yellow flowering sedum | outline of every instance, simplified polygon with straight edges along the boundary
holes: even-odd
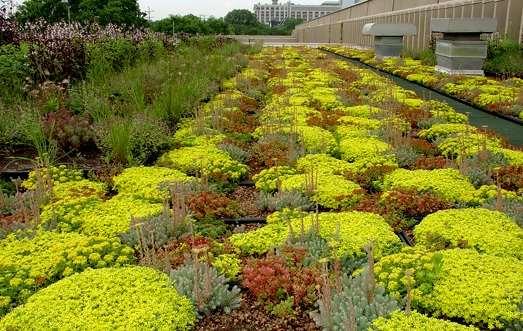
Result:
[[[297,171],[301,173],[314,172],[323,174],[342,175],[346,172],[352,169],[351,164],[345,161],[340,160],[326,154],[307,154],[297,160],[296,165]]]
[[[384,156],[389,154],[391,149],[390,145],[376,138],[360,137],[352,137],[341,140],[339,147],[342,159],[351,162],[353,162],[364,159],[370,159],[374,158],[378,156]]]
[[[319,233],[321,237],[325,238],[333,251],[333,255],[338,257],[349,256],[356,256],[360,257],[365,255],[364,248],[371,240],[375,245],[374,253],[376,258],[396,252],[403,245],[383,218],[376,214],[361,212],[344,212],[342,213],[330,213],[310,214],[305,217],[298,217],[279,222],[273,222],[257,230],[241,234],[235,234],[230,237],[231,243],[245,254],[264,253],[284,243],[289,235],[289,228],[292,228],[295,234],[299,234],[302,228],[306,231],[319,223]]]
[[[472,326],[465,326],[452,322],[429,317],[416,312],[411,312],[409,315],[401,311],[397,311],[386,317],[381,317],[375,320],[369,330],[372,331],[467,331],[480,330]]]
[[[516,259],[481,254],[472,250],[455,249],[442,252],[443,258],[443,268],[438,277],[430,294],[417,298],[421,305],[438,316],[462,319],[469,323],[486,326],[490,329],[501,328],[506,324],[523,323],[523,313],[520,308],[523,291],[523,262]]]
[[[179,170],[187,174],[207,176],[218,181],[228,180],[235,181],[240,180],[247,172],[248,167],[232,159],[227,153],[212,145],[203,145],[199,146],[185,147],[171,151],[163,155],[157,162],[158,166],[171,168]]]
[[[133,250],[114,239],[109,240],[104,238],[90,237],[74,233],[60,233],[39,231],[33,234],[25,236],[12,234],[0,242],[0,298],[4,298],[3,302],[9,302],[7,306],[0,305],[0,315],[8,310],[8,306],[18,304],[22,302],[37,289],[44,287],[57,280],[75,273],[80,272],[87,268],[100,268],[125,265],[133,261]]]
[[[114,187],[118,192],[119,196],[123,195],[135,198],[148,200],[154,202],[161,202],[168,198],[169,194],[167,185],[170,183],[188,182],[194,179],[177,170],[168,168],[158,167],[135,167],[125,169],[121,174],[113,178]]]
[[[194,325],[196,318],[193,306],[190,300],[180,295],[176,290],[167,275],[153,269],[144,267],[128,267],[126,268],[110,268],[86,271],[64,279],[40,291],[31,297],[26,304],[15,309],[0,321],[0,330],[26,329],[29,325],[34,330],[187,330]]]
[[[306,194],[310,194],[312,201],[324,207],[334,209],[351,207],[359,201],[362,195],[360,185],[348,180],[341,176],[323,173],[312,174],[306,174],[290,175],[281,179],[280,187],[280,191],[298,191]]]
[[[444,242],[446,247],[450,248],[457,247],[469,247],[476,250],[481,253],[500,256],[513,257],[523,260],[523,231],[513,220],[503,213],[480,208],[471,208],[469,209],[456,209],[439,211],[424,218],[422,222],[416,226],[414,232],[418,245],[424,246],[428,248],[436,249]]]
[[[444,199],[450,202],[469,202],[474,198],[475,188],[457,169],[416,170],[398,169],[384,177],[384,192],[396,189],[414,189],[420,192],[431,192]]]

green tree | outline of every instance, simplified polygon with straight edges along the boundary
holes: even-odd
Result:
[[[166,33],[179,33],[202,34],[206,35],[213,34],[228,34],[230,31],[230,27],[225,23],[223,19],[212,17],[206,20],[203,20],[193,15],[187,15],[185,16],[171,16],[155,22],[151,25],[154,31]]]
[[[224,17],[224,22],[232,27],[233,34],[244,34],[253,35],[267,33],[268,27],[258,22],[256,16],[251,11],[243,9],[238,9],[230,12]]]
[[[302,19],[288,18],[290,19],[287,19],[281,24],[272,28],[271,30],[271,34],[278,35],[290,35],[297,25],[301,24],[305,21]]]
[[[29,22],[43,19],[52,23],[60,21],[66,21],[68,18],[68,5],[70,9],[71,20],[82,22],[97,22],[103,25],[111,23],[115,24],[133,26],[142,26],[146,24],[145,14],[141,12],[137,0],[69,0],[69,3],[64,3],[60,0],[26,0],[20,7],[16,15],[18,20],[22,22]]]

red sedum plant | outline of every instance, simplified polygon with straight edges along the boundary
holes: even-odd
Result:
[[[288,259],[280,256],[270,256],[260,259],[251,259],[247,261],[242,271],[242,285],[250,291],[259,301],[271,304],[275,304],[289,297],[293,297],[293,303],[295,307],[304,306],[309,306],[314,303],[316,287],[319,278],[319,274],[316,269],[309,267],[304,267],[299,263],[294,262],[302,260],[304,256],[296,252],[297,254],[287,251]]]

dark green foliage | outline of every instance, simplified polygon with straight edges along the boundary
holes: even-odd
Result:
[[[290,35],[296,26],[304,21],[300,19],[288,19],[280,25],[274,27],[270,27],[264,24],[258,22],[254,14],[247,10],[233,10],[223,18],[217,18],[211,17],[205,20],[193,15],[177,16],[171,16],[158,21],[153,22],[151,27],[154,31],[161,32],[168,34],[176,34],[181,33],[207,35],[227,35],[231,34],[268,35]]]
[[[24,94],[24,86],[26,83],[26,79],[31,77],[32,73],[28,57],[29,49],[27,45],[23,44],[19,46],[13,45],[8,45],[0,46],[0,99],[5,101],[16,99]]]
[[[210,34],[229,34],[231,33],[229,25],[226,24],[222,18],[214,18],[212,17],[204,21],[201,18],[194,15],[176,16],[172,15],[168,17],[152,23],[152,29],[158,32],[162,32],[167,34],[178,33],[201,34],[207,35]]]
[[[98,127],[98,144],[104,152],[107,160],[124,164],[145,164],[154,161],[169,145],[169,141],[168,130],[162,122],[146,114],[138,114],[128,119],[120,118],[116,118],[112,121],[101,123]]]
[[[81,22],[96,22],[103,25],[114,24],[132,26],[142,26],[146,24],[145,15],[140,10],[138,1],[134,0],[108,0],[104,1],[94,0],[69,0],[71,20]],[[68,10],[67,5],[60,0],[27,0],[20,6],[16,16],[20,22],[33,22],[43,18],[50,23],[68,20]]]
[[[517,75],[522,76],[523,74],[523,49],[517,41],[504,37],[490,40],[488,46],[488,56],[484,68],[487,71],[502,75],[511,76]]]

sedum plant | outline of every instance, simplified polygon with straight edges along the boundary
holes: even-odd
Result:
[[[373,272],[367,266],[365,272],[360,275],[353,278],[343,275],[340,282],[333,289],[326,279],[322,289],[322,294],[318,302],[318,311],[311,314],[317,325],[324,330],[342,331],[349,330],[356,330],[361,331],[368,330],[372,322],[378,317],[383,316],[400,309],[400,304],[394,299],[388,296],[383,288],[373,285],[372,277],[368,274]]]
[[[364,159],[371,159],[377,156],[386,156],[391,154],[391,146],[385,142],[382,141],[376,138],[362,137],[352,137],[344,139],[340,142],[340,152],[343,160],[353,162]]]
[[[371,331],[409,331],[413,330],[436,331],[469,331],[480,330],[472,326],[466,326],[452,322],[429,317],[417,312],[413,312],[409,314],[400,311],[396,311],[388,316],[380,317],[373,322],[369,329]]]
[[[273,192],[275,191],[280,187],[281,179],[288,175],[292,175],[296,174],[296,169],[286,166],[277,166],[262,170],[261,172],[253,176],[253,180],[257,189],[266,192]]]
[[[76,181],[70,181],[61,183],[59,182],[54,184],[52,190],[52,201],[68,201],[76,199],[89,198],[103,198],[106,193],[107,189],[106,185],[103,183],[95,182],[84,179]]]
[[[118,240],[90,237],[74,233],[65,234],[42,231],[32,233],[20,234],[12,234],[0,242],[0,314],[7,312],[10,308],[23,302],[38,289],[46,286],[60,279],[89,268],[101,268],[113,266],[120,266],[130,264],[134,260],[133,251],[130,247],[121,244]]]
[[[234,160],[225,152],[213,145],[199,145],[201,146],[184,147],[169,152],[163,155],[157,162],[158,166],[166,167],[176,169],[190,175],[199,175],[208,177],[218,181],[224,181],[228,180],[235,181],[239,180],[247,174],[247,166],[239,162]]]
[[[325,154],[308,154],[296,160],[296,168],[298,172],[304,173],[314,171],[321,174],[332,175],[342,175],[346,172],[352,170],[350,163],[335,158],[329,155]]]
[[[301,174],[288,176],[281,178],[280,191],[284,192],[295,191],[303,193],[310,196],[311,201],[323,207],[335,209],[351,207],[361,199],[361,187],[357,184],[344,178],[344,177],[336,175],[308,173],[310,174]]]
[[[41,217],[45,227],[54,228],[62,232],[69,232],[74,231],[89,235],[103,236],[108,238],[115,237],[128,231],[132,217],[141,218],[159,215],[163,209],[162,203],[151,203],[144,200],[118,195],[107,201],[103,201],[97,198],[75,199],[70,201],[60,202],[48,206],[42,213]]]
[[[30,172],[28,179],[23,182],[22,186],[27,189],[36,189],[38,182],[43,181],[50,181],[53,183],[61,183],[78,181],[82,179],[83,177],[82,171],[68,168],[64,165],[61,165],[57,167],[52,166],[44,168],[39,168]]]
[[[134,198],[148,200],[152,202],[162,202],[170,196],[167,183],[189,182],[193,180],[188,176],[178,170],[160,167],[132,167],[126,169],[119,175],[113,178],[114,187],[120,196],[125,195]]]
[[[140,329],[157,330],[188,330],[195,324],[195,312],[190,300],[179,294],[169,280],[168,276],[153,269],[144,267],[125,267],[90,270],[66,278],[40,291],[31,297],[26,304],[15,309],[7,315],[0,322],[0,330],[24,329],[30,326],[34,329],[43,330],[71,330],[75,329],[86,330],[90,329],[103,330],[127,329],[136,330]]]
[[[279,221],[274,220],[264,227],[245,233],[232,235],[230,239],[231,243],[245,254],[264,253],[282,244],[295,233],[307,232],[312,227],[317,227],[319,235],[326,240],[331,250],[333,257],[360,257],[365,255],[364,246],[370,241],[374,241],[376,245],[374,252],[376,258],[396,252],[401,246],[401,242],[383,218],[376,214],[361,212],[344,212],[342,213],[329,213],[309,214],[308,216],[283,219]]]
[[[291,209],[304,210],[308,210],[312,205],[310,201],[303,193],[296,191],[280,191],[275,193],[260,192],[259,197],[258,195],[257,205],[260,210],[266,210],[270,212],[280,211],[287,208]]]
[[[500,212],[479,208],[475,209],[472,208],[468,209],[455,209],[439,211],[424,218],[422,222],[416,226],[414,233],[418,245],[426,247],[430,249],[463,248],[469,248],[474,249],[481,253],[499,256],[512,257],[523,260],[523,230],[508,216]]]
[[[170,277],[178,291],[190,299],[197,310],[198,314],[205,315],[217,310],[222,309],[225,313],[229,313],[240,306],[241,300],[240,290],[237,286],[229,287],[227,278],[219,273],[215,268],[205,263],[197,261],[190,261],[184,265],[170,272]]]
[[[388,191],[396,189],[414,189],[420,192],[430,192],[448,202],[455,203],[462,202],[467,203],[474,199],[475,188],[458,170],[452,169],[418,170],[397,169],[392,173],[385,175],[383,186],[386,195]]]
[[[514,258],[502,257],[481,254],[473,250],[461,249],[454,249],[442,251],[443,261],[442,269],[437,278],[432,291],[426,295],[413,298],[419,305],[436,316],[461,319],[468,323],[474,324],[484,328],[492,329],[512,327],[518,329],[517,325],[521,326],[523,319],[523,313],[521,309],[521,296],[523,292],[523,262]]]
[[[241,271],[241,266],[242,260],[235,254],[220,254],[214,258],[212,262],[212,266],[217,270],[220,275],[223,275],[229,279],[235,279]]]
[[[436,124],[425,130],[421,130],[418,134],[419,137],[433,141],[438,139],[445,138],[457,134],[467,134],[476,133],[479,131],[476,127],[466,124],[446,123],[441,124]]]

